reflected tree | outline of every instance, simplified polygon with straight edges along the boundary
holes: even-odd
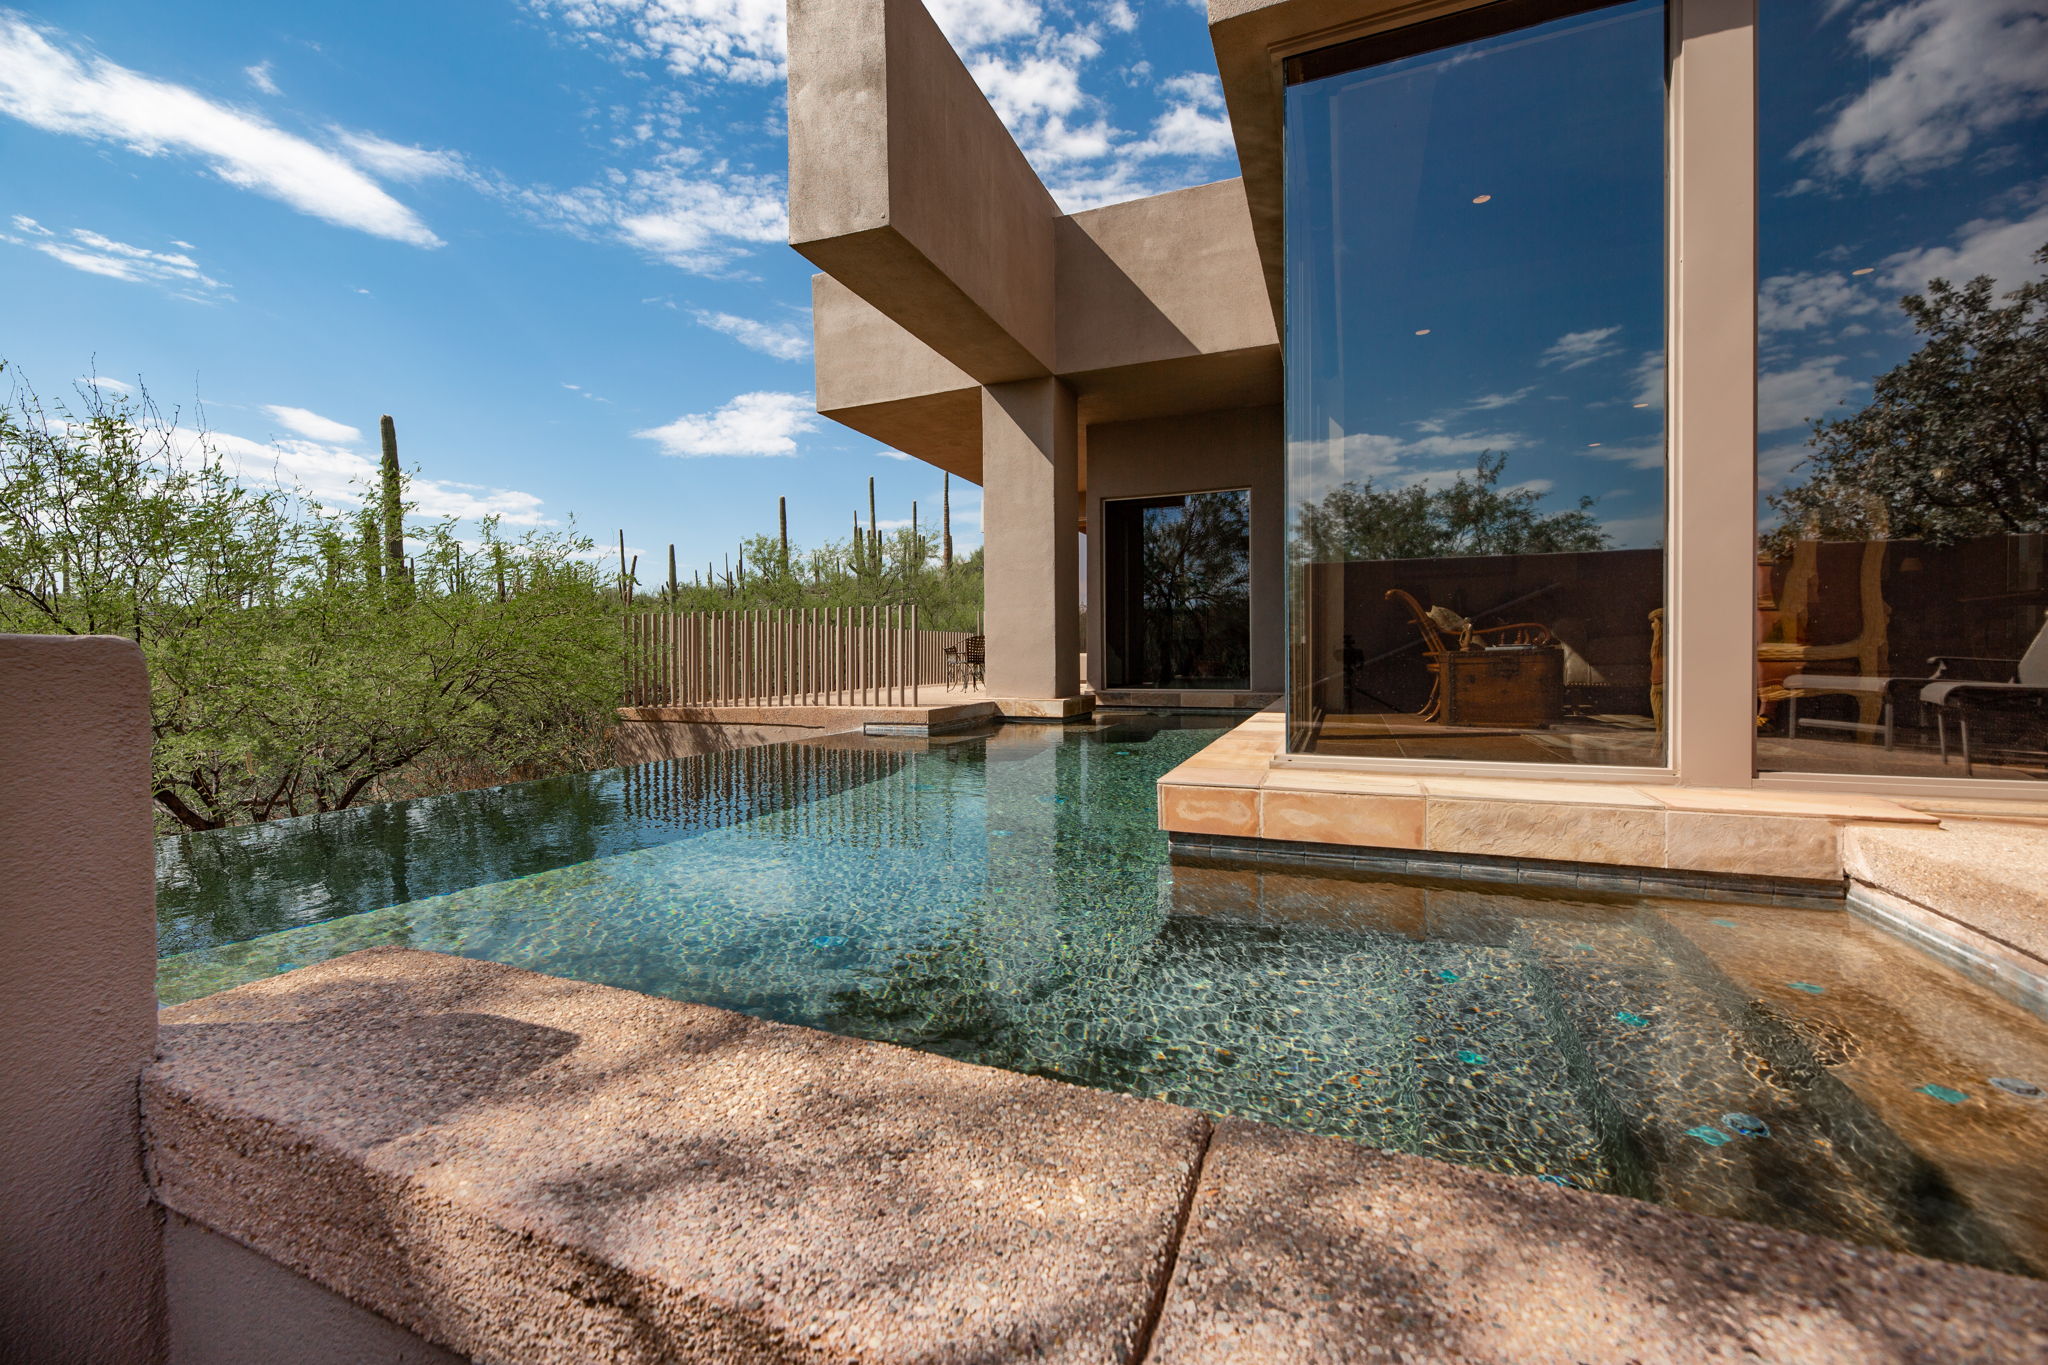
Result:
[[[1609,539],[1592,512],[1595,499],[1584,495],[1570,510],[1542,512],[1542,492],[1532,488],[1499,486],[1508,458],[1488,450],[1478,456],[1475,469],[1444,484],[1383,488],[1370,479],[1347,482],[1299,506],[1290,553],[1295,561],[1319,563],[1593,551],[1608,548]]]
[[[1794,539],[1846,541],[1917,538],[1937,546],[1988,535],[2048,530],[2048,277],[2032,280],[1998,299],[1990,276],[1979,276],[1960,288],[1938,278],[1899,303],[1922,342],[1909,358],[1874,381],[1872,402],[1848,417],[1813,422],[1812,451],[1800,465],[1806,480],[1768,498],[1783,520],[1769,547],[1783,554]],[[2048,244],[2033,259],[2048,267]]]

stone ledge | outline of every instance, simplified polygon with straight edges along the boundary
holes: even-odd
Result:
[[[1156,1299],[1208,1125],[1187,1110],[486,963],[400,949],[374,949],[169,1009],[143,1091],[152,1180],[163,1203],[440,1345],[481,1361],[584,1365],[592,1361],[1129,1361]]]
[[[365,951],[164,1011],[161,1054],[142,1085],[150,1174],[163,1204],[436,1344],[490,1365],[608,1362],[1161,1362],[1484,1361],[1491,1365],[1764,1359],[1780,1364],[2022,1361],[2048,1352],[2048,1285],[1461,1168],[883,1046],[486,963],[394,948]]]
[[[986,699],[895,705],[722,705],[710,706],[670,705],[617,708],[617,713],[623,721],[642,723],[735,725],[781,725],[835,731],[860,728],[863,724],[940,725],[995,716],[997,707]]]
[[[1045,698],[1003,697],[991,699],[996,712],[1006,720],[1029,721],[1061,721],[1087,716],[1095,709],[1096,701],[1093,695]]]
[[[1645,783],[1395,773],[1283,759],[1284,721],[1269,707],[1159,779],[1160,827],[1171,834],[1543,860],[1811,882],[1843,878],[1841,832],[1853,826],[1937,829],[1942,817],[1886,798],[1856,793],[1698,788]]]
[[[2048,1285],[1466,1169],[1236,1120],[1218,1120],[1150,1355],[1153,1365],[1223,1365],[1251,1361],[1319,1365],[1367,1360],[1618,1365],[1737,1361],[1792,1365],[1986,1365],[2048,1358]]]

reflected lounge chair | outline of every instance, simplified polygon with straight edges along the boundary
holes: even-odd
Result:
[[[1923,686],[1919,694],[1922,705],[1935,712],[1942,760],[1948,757],[1948,721],[1953,716],[1958,728],[1964,776],[1972,775],[1973,757],[1969,725],[1971,709],[2004,710],[1999,704],[2048,699],[2048,619],[2018,661],[1945,656],[1936,656],[1937,677]],[[1951,667],[1960,665],[2009,672],[2009,679],[2000,681],[1944,677]]]
[[[1447,721],[1446,710],[1447,691],[1445,683],[1447,659],[1454,653],[1495,649],[1526,649],[1547,646],[1553,642],[1550,630],[1540,623],[1528,622],[1481,628],[1473,626],[1469,620],[1441,606],[1425,610],[1414,596],[1401,589],[1388,589],[1384,599],[1405,604],[1421,634],[1432,684],[1429,700],[1416,717],[1424,721]]]

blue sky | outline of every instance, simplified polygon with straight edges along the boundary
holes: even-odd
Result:
[[[773,530],[776,496],[789,496],[792,535],[806,543],[841,536],[875,475],[884,520],[937,516],[939,473],[812,415],[807,265],[784,245],[783,0],[355,0],[345,5],[252,6],[237,0],[67,0],[61,5],[0,10],[0,356],[50,400],[93,373],[122,386],[141,380],[189,425],[198,403],[222,447],[252,471],[279,471],[332,500],[374,459],[377,415],[394,414],[423,515],[500,513],[511,526],[567,522],[606,542],[621,527],[647,567],[673,540],[686,567],[725,553],[742,534]],[[1201,9],[1182,1],[1072,5],[1053,0],[949,0],[930,6],[1048,183],[1071,210],[1234,175]],[[977,543],[979,490],[955,486],[956,537]]]

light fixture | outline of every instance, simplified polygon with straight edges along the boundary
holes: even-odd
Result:
[[[1426,328],[1421,329],[1417,329],[1414,335],[1421,336],[1429,335],[1432,329]]]
[[[1652,405],[1647,402],[1638,402],[1631,405],[1637,409],[1642,409],[1650,407]]]
[[[1588,443],[1588,448],[1596,448],[1600,447],[1602,443],[1598,442]]]
[[[1874,272],[1874,267],[1864,267],[1851,272],[1852,276],[1862,276],[1870,274]]]
[[[1490,194],[1482,194],[1473,198],[1471,202],[1474,204],[1484,204],[1490,201],[1492,197]]]

